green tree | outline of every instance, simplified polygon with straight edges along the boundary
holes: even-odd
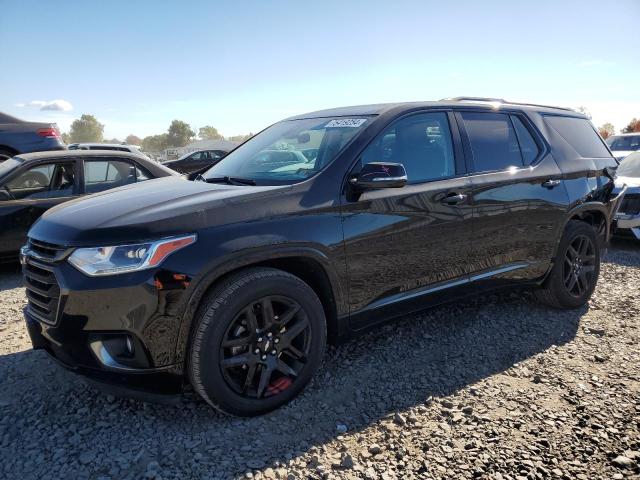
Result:
[[[122,143],[119,139],[115,138],[110,138],[112,139],[103,139],[103,141],[102,142],[106,144],[118,144]]]
[[[93,115],[83,114],[80,119],[75,120],[72,124],[70,128],[69,136],[71,143],[88,142],[102,142],[103,139],[104,125],[98,122],[96,118]]]
[[[135,145],[139,146],[142,144],[142,140],[138,137],[135,135],[131,134],[126,137],[125,142],[130,145]]]
[[[200,139],[207,140],[221,140],[224,138],[218,131],[215,127],[210,126],[200,127],[198,135]]]
[[[178,120],[173,120],[168,130],[168,146],[173,147],[183,147],[195,136],[195,132],[192,130],[190,125],[185,122]]]
[[[634,117],[631,121],[622,131],[622,133],[633,133],[640,132],[640,120]]]
[[[143,151],[158,153],[168,148],[168,135],[166,132],[165,134],[156,135],[144,137],[141,143]]]
[[[63,132],[61,135],[61,137],[63,141],[65,144],[69,144],[72,143],[70,137],[69,133]]]
[[[606,123],[599,127],[598,131],[604,140],[605,139],[615,134],[615,130],[614,126],[610,123]]]

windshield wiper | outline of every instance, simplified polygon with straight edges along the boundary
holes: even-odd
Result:
[[[230,185],[250,185],[255,187],[256,183],[254,180],[237,177],[224,176],[222,177],[208,178],[204,180],[208,183],[226,183]]]

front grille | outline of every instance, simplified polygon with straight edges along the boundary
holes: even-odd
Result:
[[[27,311],[30,315],[43,322],[52,325],[57,323],[60,311],[61,299],[60,287],[55,274],[56,263],[65,258],[68,252],[67,248],[30,239],[24,252],[23,267],[23,274],[27,300]]]
[[[67,254],[68,248],[44,242],[38,241],[33,239],[29,239],[28,246],[32,256],[40,260],[47,262],[56,262],[61,260]]]
[[[635,215],[640,214],[640,194],[635,193],[633,194],[626,194],[622,200],[620,207],[618,211],[619,213]]]

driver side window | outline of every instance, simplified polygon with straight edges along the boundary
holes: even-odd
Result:
[[[418,183],[450,177],[455,175],[455,163],[452,138],[447,115],[444,111],[412,115],[398,120],[385,129],[364,151],[361,158],[361,164],[375,162],[402,163],[407,171],[408,183]]]
[[[74,192],[76,174],[74,163],[61,163],[57,164],[48,164],[36,166],[24,172],[14,179],[7,183],[6,187],[13,198],[17,200],[26,199],[37,199],[56,198],[72,196]]]

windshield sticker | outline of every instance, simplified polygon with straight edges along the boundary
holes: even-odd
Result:
[[[349,118],[344,118],[342,119],[335,119],[326,124],[324,128],[339,128],[348,127],[355,128],[359,127],[365,123],[367,119]]]

